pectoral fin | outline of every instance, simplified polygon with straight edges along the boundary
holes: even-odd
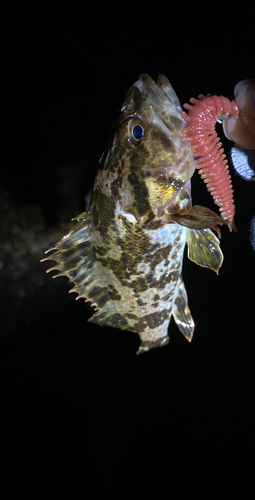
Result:
[[[182,214],[176,213],[178,214],[171,214],[171,218],[176,222],[181,225],[185,226],[191,229],[199,229],[210,228],[216,230],[218,225],[221,225],[225,222],[218,215],[209,209],[205,207],[198,205],[193,206],[191,205],[188,211]]]
[[[176,324],[181,332],[190,343],[193,337],[194,327],[194,322],[189,309],[187,295],[185,287],[182,279],[178,289],[178,295],[177,295],[173,309],[173,316]]]
[[[209,268],[213,270],[218,274],[219,268],[221,267],[223,260],[223,256],[222,252],[220,248],[219,240],[210,229],[201,229],[197,230],[193,229],[188,229],[187,234],[188,258],[200,266]]]

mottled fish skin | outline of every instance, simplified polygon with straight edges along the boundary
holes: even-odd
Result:
[[[182,107],[167,78],[160,74],[157,84],[144,73],[128,92],[117,121],[112,138],[105,153],[101,157],[93,189],[89,210],[77,217],[78,222],[64,238],[48,251],[54,252],[44,260],[55,260],[57,264],[49,270],[60,270],[58,275],[66,275],[75,285],[73,291],[93,304],[96,310],[90,321],[97,323],[137,332],[141,340],[140,352],[168,343],[168,328],[172,313],[180,330],[188,340],[192,339],[194,325],[187,303],[187,296],[181,275],[184,248],[187,241],[196,241],[202,235],[207,254],[200,259],[199,253],[201,245],[197,245],[197,253],[191,252],[197,263],[218,270],[223,260],[216,236],[207,228],[219,224],[219,218],[214,214],[210,223],[201,215],[203,208],[192,207],[190,181],[195,169],[190,143],[183,140],[179,133],[186,123],[181,116]],[[195,226],[193,212],[198,213]],[[196,232],[196,239],[191,235]]]

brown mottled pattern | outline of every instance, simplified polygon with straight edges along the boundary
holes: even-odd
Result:
[[[70,232],[50,250],[54,251],[48,258],[56,261],[54,268],[62,275],[68,276],[75,285],[72,291],[92,302],[96,309],[91,321],[98,323],[138,332],[141,340],[140,352],[168,343],[168,326],[172,313],[180,329],[187,339],[191,341],[194,325],[187,303],[186,293],[181,277],[183,253],[187,235],[187,228],[171,219],[171,214],[183,213],[191,207],[190,188],[189,182],[195,168],[189,143],[183,140],[178,132],[184,127],[185,123],[181,116],[180,103],[167,78],[161,75],[157,84],[147,75],[142,75],[130,89],[120,112],[112,138],[100,162],[95,181],[89,211],[77,217],[78,222]],[[136,124],[143,129],[143,137],[137,139],[134,133]]]

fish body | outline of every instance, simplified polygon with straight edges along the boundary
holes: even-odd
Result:
[[[100,324],[137,332],[141,340],[139,353],[168,343],[168,327],[172,314],[182,334],[190,341],[193,335],[194,323],[188,306],[186,290],[181,275],[184,247],[188,244],[188,255],[190,259],[201,265],[218,271],[223,259],[217,238],[210,229],[221,223],[221,219],[208,209],[198,206],[192,206],[190,180],[196,168],[190,144],[179,133],[186,123],[181,115],[182,109],[179,101],[167,78],[160,74],[157,83],[144,73],[130,88],[121,109],[109,144],[99,163],[88,211],[77,217],[77,223],[63,239],[50,249],[53,253],[44,260],[55,260],[57,264],[48,270],[58,270],[60,275],[68,276],[75,286],[70,290],[92,303],[96,310],[90,321]]]

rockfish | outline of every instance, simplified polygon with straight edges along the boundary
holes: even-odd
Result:
[[[43,260],[54,260],[57,264],[48,270],[59,270],[58,276],[67,276],[74,286],[70,291],[78,294],[77,298],[83,298],[96,308],[90,321],[106,326],[110,326],[138,333],[141,341],[139,353],[168,343],[168,327],[172,316],[185,338],[191,342],[194,329],[194,323],[188,305],[186,292],[181,273],[185,245],[188,244],[188,257],[199,265],[210,268],[218,272],[223,260],[218,238],[211,230],[222,224],[222,219],[209,209],[199,206],[192,206],[190,180],[196,168],[190,142],[184,139],[180,132],[186,125],[179,100],[167,78],[161,74],[156,82],[143,73],[128,91],[118,116],[110,142],[99,163],[88,211],[76,217],[77,223],[58,243],[47,251],[52,253]]]

